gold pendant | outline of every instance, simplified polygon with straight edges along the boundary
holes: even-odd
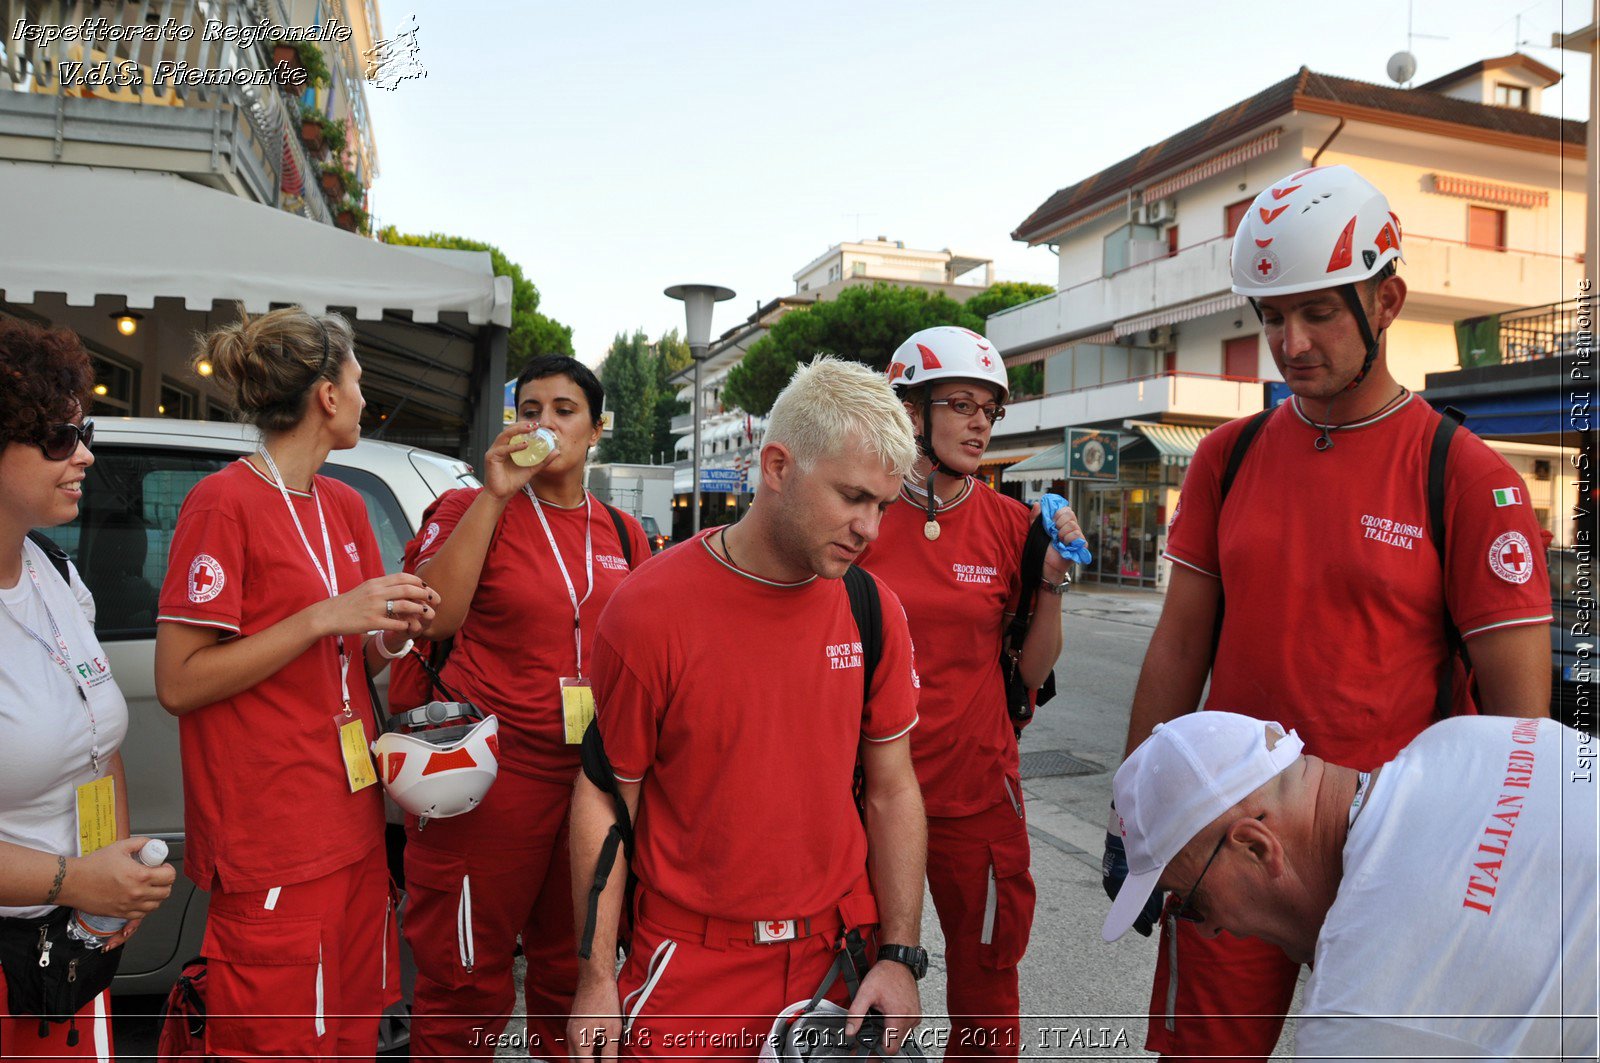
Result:
[[[924,526],[924,536],[930,541],[936,541],[939,537],[941,533],[940,525],[935,520],[928,520]]]

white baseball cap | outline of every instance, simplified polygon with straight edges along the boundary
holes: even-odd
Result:
[[[1115,941],[1128,931],[1143,908],[1166,867],[1191,840],[1249,794],[1293,764],[1302,755],[1303,743],[1295,731],[1285,732],[1280,724],[1224,711],[1200,711],[1160,725],[1122,764],[1112,781],[1115,810],[1112,825],[1122,834],[1129,871],[1102,929],[1105,940]]]

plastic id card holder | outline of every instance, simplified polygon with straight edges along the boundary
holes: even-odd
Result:
[[[559,679],[563,713],[565,741],[566,745],[580,745],[589,725],[594,719],[596,714],[594,697],[590,679],[583,677],[563,677]]]
[[[332,717],[337,733],[350,791],[358,792],[376,783],[377,779],[361,718],[339,712]]]
[[[115,779],[110,774],[92,782],[78,786],[76,790],[76,804],[79,856],[87,856],[117,840]]]

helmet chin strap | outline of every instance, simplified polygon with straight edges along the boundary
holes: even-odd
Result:
[[[950,476],[959,476],[942,461],[934,449],[931,432],[932,414],[931,386],[924,389],[922,408],[923,414],[923,429],[918,441],[923,452],[930,462],[930,467],[925,484],[927,492],[926,507],[926,518],[927,526],[933,526],[936,531],[938,501],[934,490],[936,474],[942,472]]]
[[[1356,389],[1367,377],[1378,353],[1381,330],[1375,334],[1360,298],[1357,283],[1342,285],[1339,289],[1357,324],[1366,352],[1362,365],[1355,376],[1341,391],[1347,392]],[[1325,451],[1332,448],[1331,424],[1333,408],[1338,396],[1329,399],[1321,434],[1314,444],[1317,450]],[[1264,324],[1261,308],[1257,300],[1251,296],[1249,302],[1259,322]]]

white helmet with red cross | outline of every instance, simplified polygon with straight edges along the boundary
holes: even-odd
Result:
[[[1401,259],[1401,225],[1382,192],[1346,165],[1332,165],[1301,170],[1275,183],[1256,198],[1235,233],[1231,256],[1232,292],[1252,298],[1296,294],[1347,285],[1373,277],[1392,260]]]
[[[1003,359],[990,341],[972,330],[956,326],[938,326],[918,331],[905,340],[895,351],[888,366],[888,382],[897,389],[918,386],[941,380],[976,380],[998,389],[998,401],[1006,403],[1009,393],[1009,382]]]
[[[424,821],[461,815],[478,805],[498,776],[498,721],[495,715],[487,715],[469,702],[434,702],[393,716],[372,748],[379,765],[379,775],[387,792],[399,807]]]

